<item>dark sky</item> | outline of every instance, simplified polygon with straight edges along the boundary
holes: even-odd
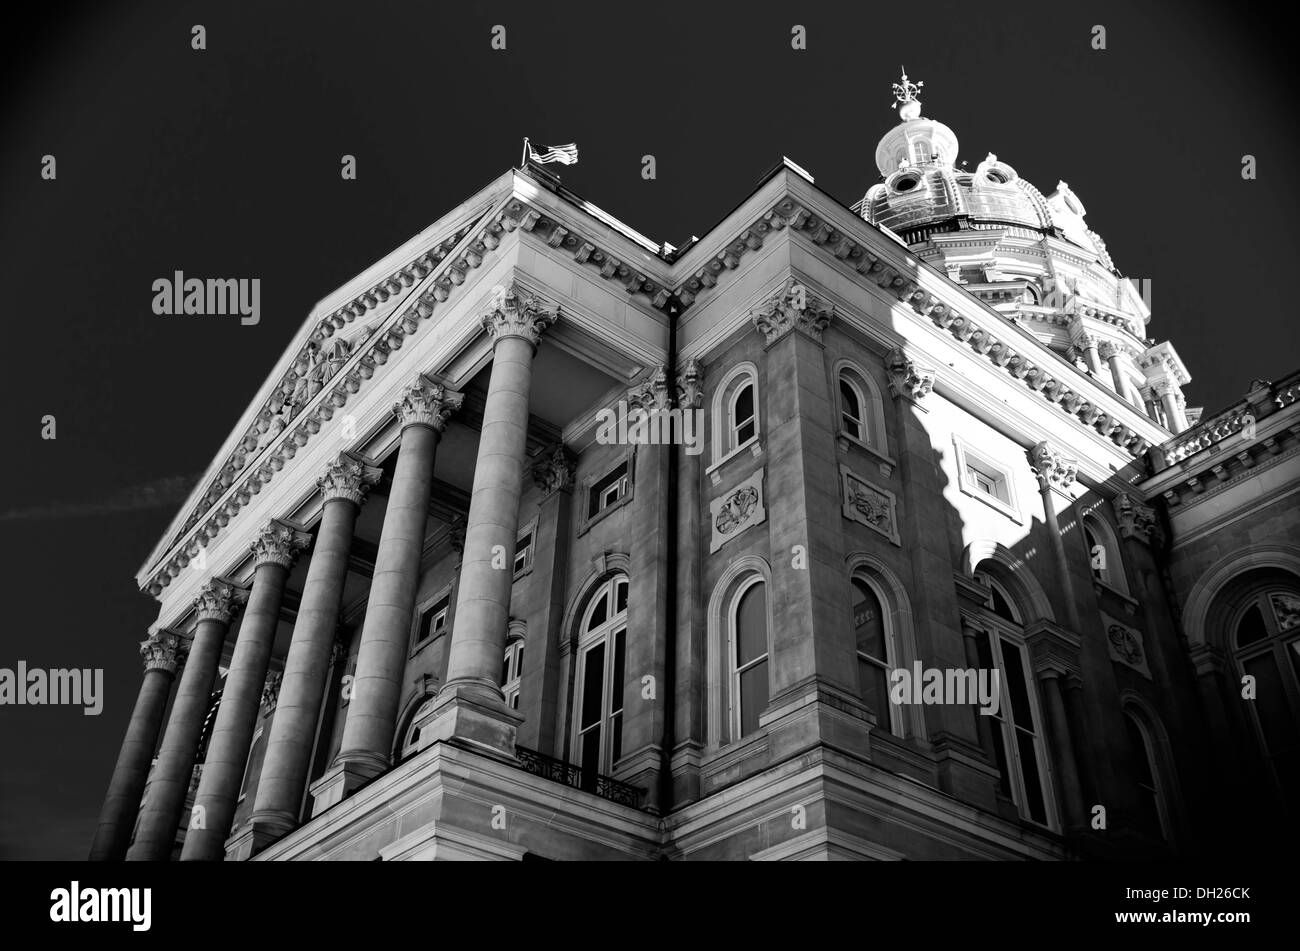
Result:
[[[783,154],[810,170],[821,187],[850,205],[875,181],[874,143],[897,119],[889,107],[900,64],[924,83],[925,114],[953,127],[972,167],[991,150],[1046,193],[1068,180],[1124,274],[1153,281],[1151,336],[1173,340],[1193,375],[1188,402],[1212,410],[1241,396],[1253,377],[1277,378],[1300,362],[1292,302],[1283,294],[1296,265],[1293,82],[1275,24],[1242,4],[1061,2],[787,3],[208,3],[168,2],[46,4],[25,23],[9,12],[0,107],[0,273],[5,291],[5,447],[0,502],[4,618],[0,666],[105,668],[105,712],[88,718],[77,708],[0,708],[0,857],[83,858],[142,674],[136,650],[158,606],[134,589],[134,573],[314,303],[517,162],[524,134],[541,144],[579,143],[581,164],[560,170],[566,185],[653,239],[680,244],[724,216]],[[151,313],[152,282],[179,269],[194,277],[260,277],[263,320],[254,328],[225,317],[165,318]],[[342,154],[358,156],[358,181],[340,180]],[[1258,156],[1259,181],[1241,180],[1241,156]],[[792,24],[807,26],[809,50],[790,50]],[[492,25],[507,26],[507,51],[489,49]],[[39,179],[42,155],[57,156],[57,181]],[[207,27],[207,51],[190,49],[190,27]],[[1093,24],[1107,27],[1107,50],[1089,48]],[[657,180],[640,179],[642,155],[657,157]],[[44,414],[57,417],[57,440],[39,438]]]

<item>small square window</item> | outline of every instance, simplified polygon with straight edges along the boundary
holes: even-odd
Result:
[[[445,633],[447,629],[447,621],[450,605],[450,595],[441,599],[424,611],[421,615],[414,646],[418,647]]]
[[[531,531],[518,540],[514,561],[514,575],[518,576],[531,568],[533,556],[533,535]]]
[[[954,440],[958,453],[959,486],[962,492],[983,501],[1002,512],[1017,522],[1021,521],[1017,506],[1015,492],[1009,470],[996,463],[989,457],[969,446],[964,440],[954,435]]]
[[[630,483],[628,472],[628,462],[624,461],[608,474],[593,484],[590,490],[588,505],[588,519],[610,507],[628,494]]]

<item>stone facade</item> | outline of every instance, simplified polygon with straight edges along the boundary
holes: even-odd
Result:
[[[1300,712],[1297,666],[1268,671],[1300,638],[1298,377],[1256,385],[1241,405],[1189,428],[1178,388],[1190,379],[1170,346],[1143,339],[1149,313],[1126,298],[1105,307],[1092,291],[1045,302],[1044,277],[1014,263],[1028,231],[1081,274],[1118,276],[1068,188],[1003,196],[1019,221],[959,261],[957,212],[889,197],[899,168],[920,168],[938,189],[952,172],[957,139],[905,100],[904,122],[882,141],[881,162],[917,148],[857,210],[838,204],[793,164],[778,166],[722,224],[680,250],[655,244],[577,199],[539,166],[512,171],[320,304],[136,579],[161,605],[146,680],[97,834],[94,857],[210,859],[1050,859],[1193,855],[1228,847],[1240,824],[1279,818],[1299,754],[1274,715]],[[873,685],[911,668],[998,671],[1005,688],[996,717],[968,702],[898,703]],[[663,423],[664,440],[605,441],[597,421],[628,410]],[[985,210],[1015,176],[990,156]],[[1273,611],[1242,648],[1242,610],[1258,602]],[[1250,819],[1225,819],[1221,796],[1252,804]],[[874,223],[904,214],[909,247]],[[1229,779],[1207,766],[1206,747],[1239,766]],[[1263,698],[1242,699],[1242,673],[1255,673]]]

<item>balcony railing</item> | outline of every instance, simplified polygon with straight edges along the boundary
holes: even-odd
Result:
[[[640,809],[641,790],[631,785],[592,771],[585,771],[580,767],[522,747],[516,747],[516,758],[524,771],[576,789],[587,791],[616,803],[636,809]]]

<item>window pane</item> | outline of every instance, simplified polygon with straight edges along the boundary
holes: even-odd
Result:
[[[993,612],[998,616],[1018,624],[1014,611],[1009,603],[997,586],[992,586],[992,596]]]
[[[587,626],[587,631],[593,630],[606,621],[607,617],[607,594],[602,592],[590,616]]]
[[[888,707],[889,702],[886,670],[882,666],[863,659],[859,656],[859,676],[860,688],[863,701],[869,709],[876,713],[879,727],[886,730],[891,729]]]
[[[1254,676],[1256,681],[1256,698],[1253,702],[1261,727],[1269,754],[1276,755],[1300,746],[1300,735],[1286,695],[1286,688],[1272,652],[1242,662],[1245,673]]]
[[[1237,646],[1242,647],[1263,639],[1268,636],[1262,614],[1257,604],[1251,606],[1242,618],[1237,630]]]
[[[582,789],[594,792],[596,785],[596,779],[600,770],[601,742],[602,737],[600,727],[594,726],[580,738],[581,746],[580,760],[582,771]]]
[[[857,650],[884,663],[888,662],[882,607],[874,592],[862,581],[855,578],[852,582],[854,596],[853,619],[856,636]]]
[[[995,756],[1001,780],[1000,787],[1003,794],[1012,799],[1011,777],[1006,748],[1004,727],[1000,720],[992,729]]]
[[[1285,632],[1300,626],[1300,598],[1293,594],[1285,592],[1272,592],[1269,597],[1279,632]]]
[[[737,647],[736,666],[740,668],[767,653],[766,609],[765,604],[765,586],[762,582],[751,585],[741,597],[736,610],[736,643]]]
[[[1129,742],[1136,758],[1134,780],[1138,788],[1139,810],[1138,818],[1139,826],[1148,833],[1158,837],[1162,837],[1156,789],[1149,756],[1142,732],[1131,715],[1125,715],[1125,721]]]
[[[504,686],[510,679],[509,668],[510,656],[508,650],[504,657],[500,681],[500,685]]]
[[[859,399],[853,388],[846,379],[841,378],[839,385],[844,415],[854,420],[862,419],[862,413]]]
[[[583,694],[580,727],[584,729],[598,723],[603,715],[604,664],[605,646],[603,642],[589,649],[585,654],[583,676]]]
[[[766,707],[768,698],[768,685],[767,662],[762,661],[740,674],[740,700],[741,706],[740,727],[742,736],[747,735],[758,729],[760,715]]]
[[[514,676],[517,678],[522,676],[523,668],[524,647],[520,646],[517,651],[516,656]]]
[[[1016,730],[1021,766],[1027,799],[1026,803],[1031,819],[1046,824],[1046,813],[1038,759],[1033,738],[1028,732]]]
[[[623,691],[625,671],[624,667],[626,630],[619,630],[615,635],[613,661],[613,675],[611,683],[611,690],[610,707],[613,712],[620,712],[624,706]]]
[[[747,383],[738,391],[734,405],[733,425],[738,425],[753,418],[754,413],[753,384]]]
[[[625,579],[621,579],[616,582],[616,597],[615,614],[621,613],[627,609],[628,601],[628,583]]]
[[[1012,704],[1013,720],[1017,726],[1036,733],[1031,710],[1023,665],[1021,647],[1003,638],[1000,642],[1004,661],[1006,686],[1010,693]]]

